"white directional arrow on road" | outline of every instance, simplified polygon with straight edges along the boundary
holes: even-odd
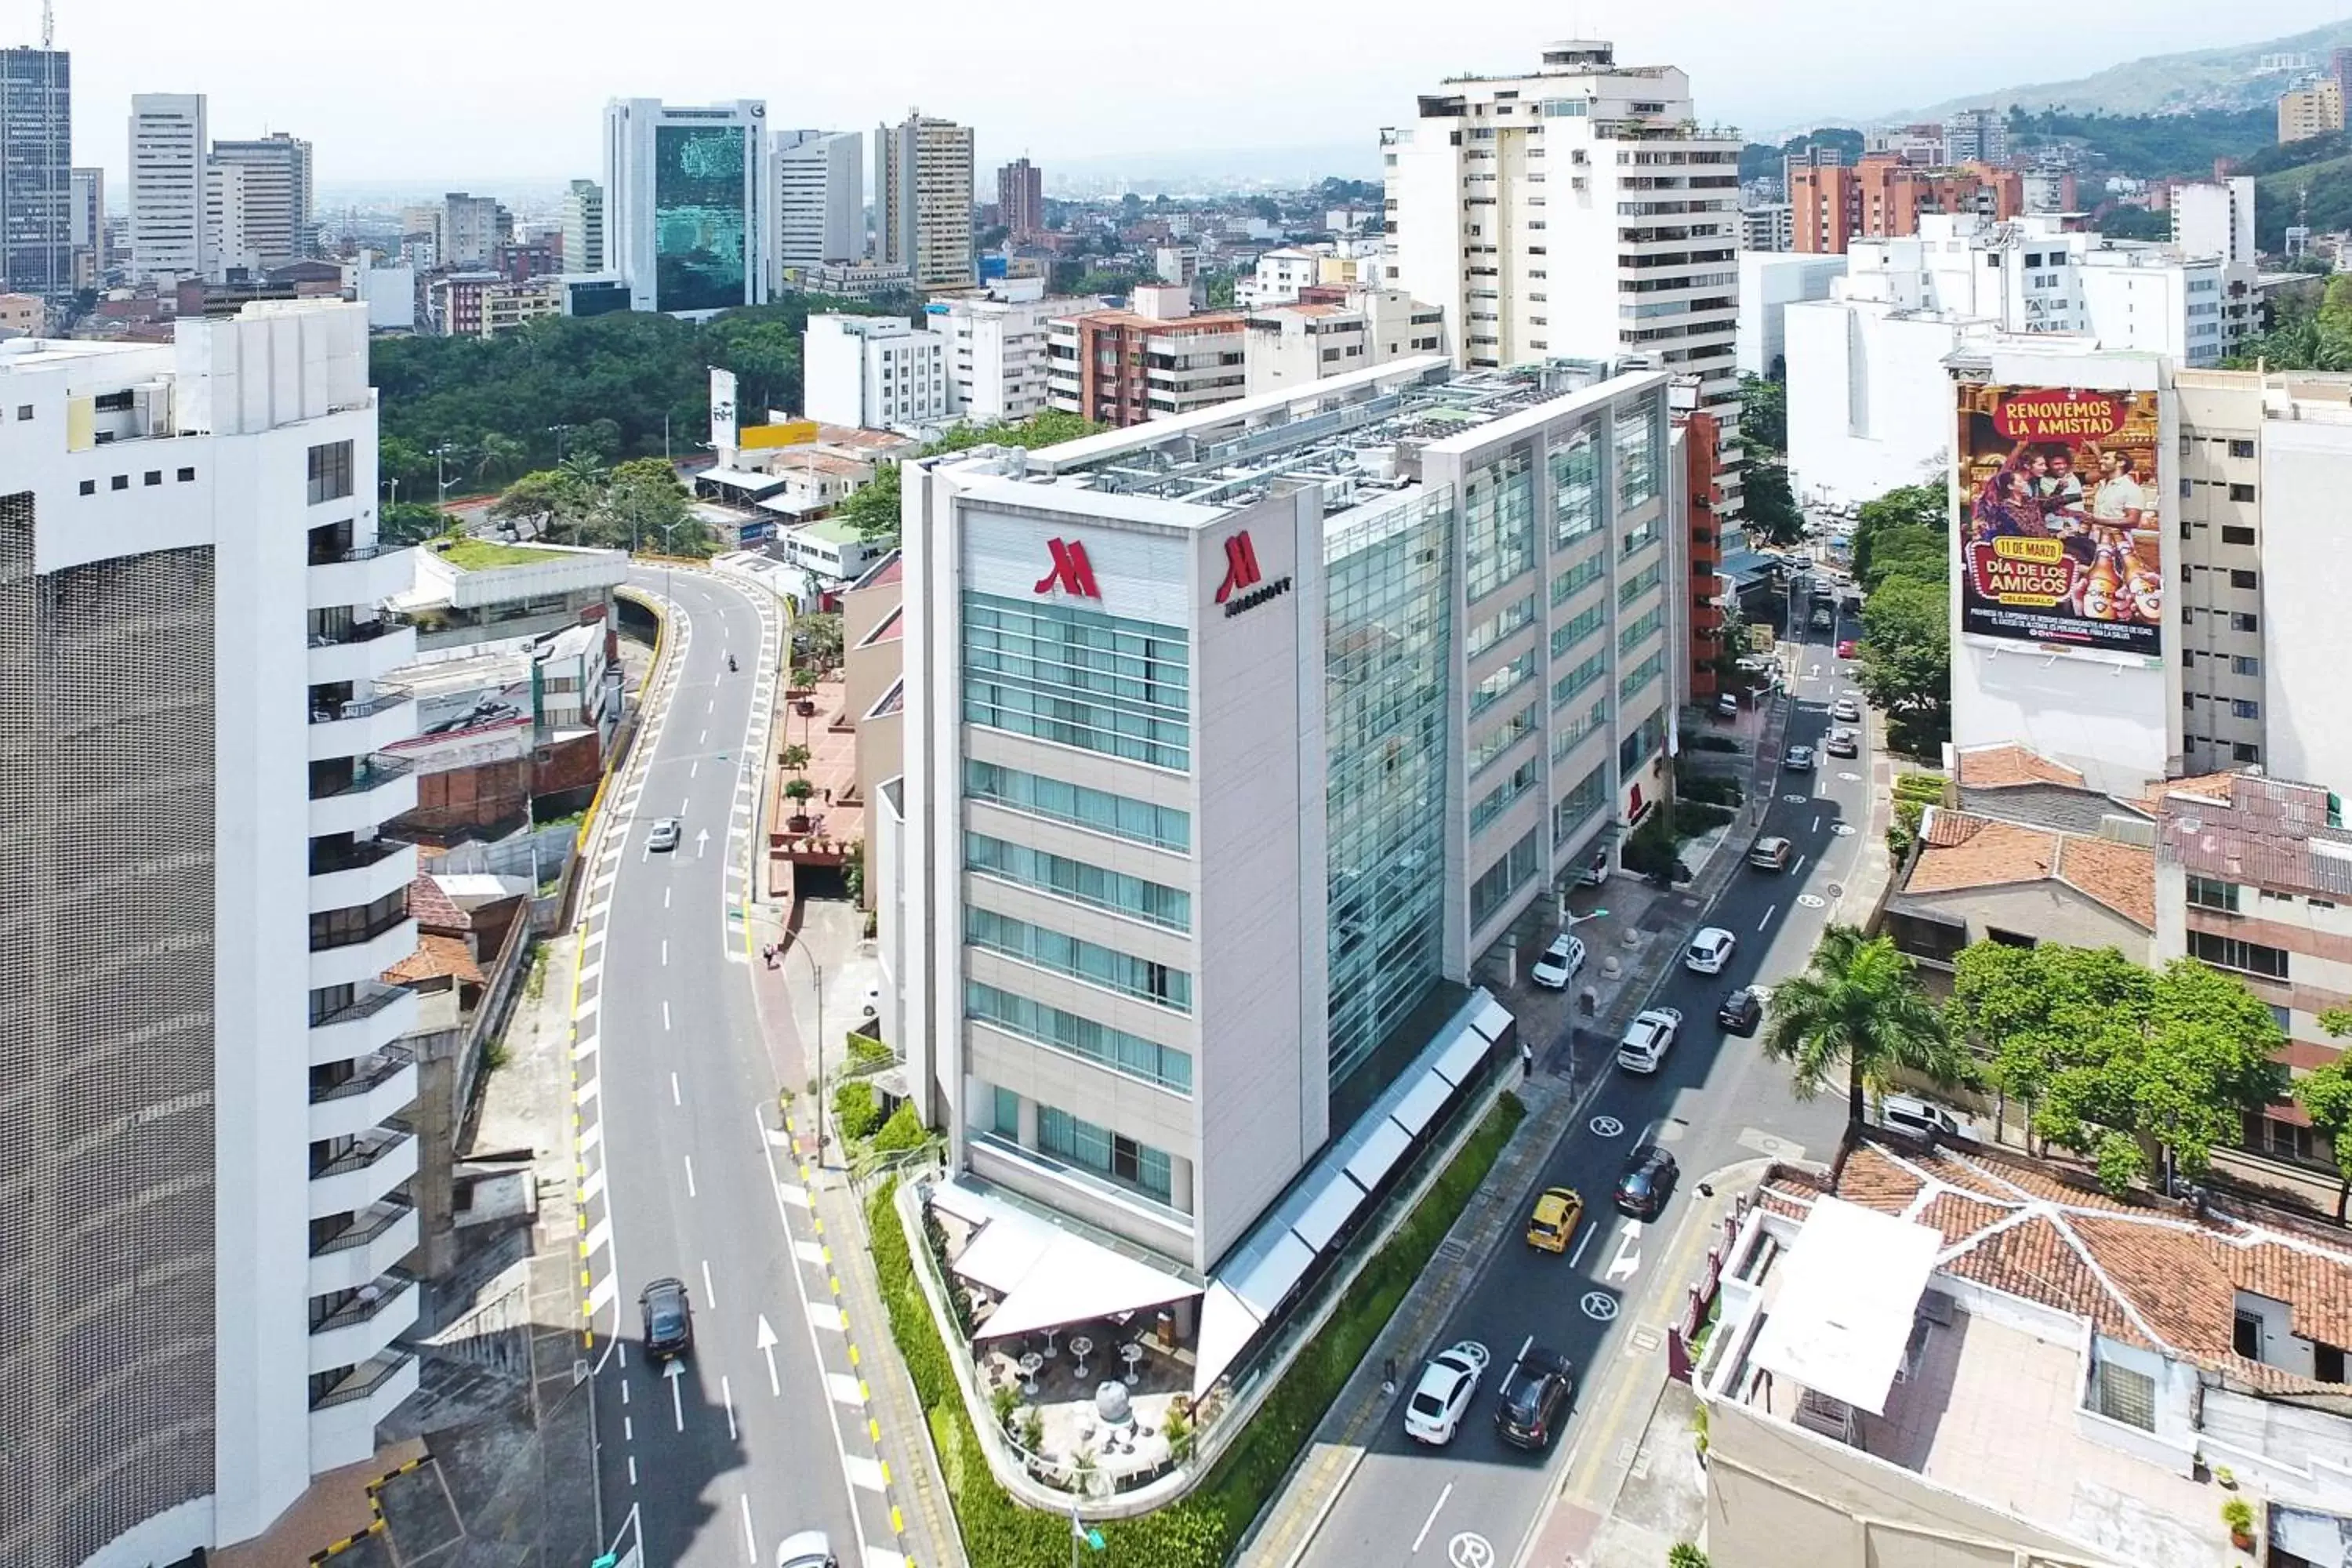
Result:
[[[1620,1245],[1604,1276],[1604,1282],[1614,1282],[1622,1279],[1631,1279],[1640,1266],[1639,1243],[1643,1227],[1639,1221],[1628,1217],[1620,1227]]]
[[[683,1363],[674,1358],[668,1363],[665,1376],[669,1383],[673,1393],[674,1420],[676,1430],[683,1432],[682,1392]]]
[[[709,829],[704,828],[698,835],[697,842],[698,846],[698,859],[704,858],[707,851],[707,846],[708,840],[710,836]]]
[[[781,1389],[774,1352],[779,1341],[768,1320],[762,1314],[758,1317],[756,1345],[765,1358],[772,1394],[780,1396]]]

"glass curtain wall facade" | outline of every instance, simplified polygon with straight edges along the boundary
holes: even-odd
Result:
[[[736,125],[662,125],[655,128],[655,223],[658,309],[666,312],[725,309],[748,303],[747,280],[751,264],[751,190],[748,129]]]
[[[1332,1094],[1418,1005],[1441,977],[1446,781],[1450,761],[1448,708],[1454,493],[1447,488],[1336,528],[1326,535],[1328,892],[1328,1061]]]

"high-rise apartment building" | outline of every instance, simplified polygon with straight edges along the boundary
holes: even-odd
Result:
[[[2347,91],[2332,75],[2283,94],[2277,103],[2277,140],[2280,145],[2307,140],[2342,131],[2346,125]]]
[[[947,421],[953,409],[946,369],[946,340],[933,331],[916,329],[900,318],[821,313],[810,316],[804,332],[803,414],[820,423],[856,428],[919,428]]]
[[[1246,391],[1245,315],[1233,311],[1193,314],[1189,287],[1167,284],[1139,284],[1131,291],[1129,309],[1087,311],[1051,321],[1047,349],[1048,397],[1053,407],[1103,425],[1125,426],[1192,412],[1242,397]]]
[[[919,289],[970,288],[977,279],[972,227],[974,181],[973,142],[971,128],[912,111],[901,124],[877,128],[875,199],[877,230],[877,260],[908,266]]]
[[[776,132],[774,150],[776,239],[772,250],[779,277],[771,284],[777,289],[813,267],[859,260],[866,253],[864,137],[860,133],[802,129]]]
[[[764,251],[772,231],[769,209],[773,195],[767,166],[771,148],[764,101],[744,100],[712,106],[679,106],[647,98],[612,100],[605,110],[604,159],[606,247],[605,268],[626,279],[634,310],[697,315],[767,300],[772,269]]]
[[[1866,156],[1853,166],[1817,163],[1792,167],[1788,179],[1794,250],[1810,253],[1843,253],[1859,239],[1901,237],[1916,234],[1925,215],[1972,214],[2001,220],[2026,211],[2024,174],[1978,163],[1935,169],[1916,167],[1890,153]]]
[[[2252,176],[2233,176],[2223,179],[2183,184],[2173,188],[2169,203],[2174,247],[2188,256],[2217,256],[2229,262],[2254,263],[2258,256],[2255,223],[2256,183]]]
[[[1084,303],[1048,298],[1020,301],[957,298],[935,302],[927,308],[926,324],[946,342],[945,359],[950,412],[980,425],[1024,418],[1047,408],[1051,390],[1048,371],[1052,324]]]
[[[997,172],[997,196],[1000,223],[1008,229],[1011,239],[1018,241],[1044,232],[1045,226],[1042,186],[1042,172],[1024,157],[1001,166]]]
[[[439,265],[449,268],[473,268],[486,266],[497,246],[512,238],[513,223],[510,212],[494,197],[455,192],[446,194],[436,230]]]
[[[1686,73],[1675,67],[1620,67],[1611,43],[1584,40],[1546,46],[1537,70],[1518,75],[1451,79],[1420,98],[1414,122],[1381,133],[1391,221],[1382,282],[1446,309],[1455,356],[1475,370],[1566,355],[1612,360],[1639,353],[1667,371],[1699,377],[1701,404],[1723,422],[1725,519],[1738,519],[1736,329],[1739,214],[1737,132],[1700,126]]]
[[[252,278],[265,267],[257,243],[248,190],[254,171],[249,165],[209,161],[205,169],[205,280],[224,283],[233,275]]]
[[[604,187],[591,180],[574,179],[569,183],[564,200],[562,232],[563,270],[576,275],[604,272],[605,253]]]
[[[2005,114],[1995,109],[1961,110],[1946,120],[1943,128],[1943,163],[1953,165],[1979,163],[1997,167],[2006,163],[2009,157],[2009,135]]]
[[[417,1384],[417,1361],[397,1342],[417,1318],[419,1287],[395,1267],[417,1244],[417,1139],[399,1117],[416,1097],[417,1065],[394,1044],[415,1025],[416,995],[378,979],[417,946],[406,903],[417,852],[380,831],[415,802],[415,777],[383,749],[415,732],[415,703],[383,677],[415,658],[415,631],[378,613],[411,574],[407,552],[376,548],[376,397],[369,386],[362,306],[253,304],[234,319],[181,319],[176,345],[0,342],[0,796],[18,830],[0,851],[0,1287],[23,1310],[0,1354],[0,1559],[17,1568],[145,1568],[257,1536],[324,1472],[368,1458],[378,1426]]]
[[[246,238],[263,268],[283,267],[315,251],[315,195],[311,143],[281,132],[257,140],[216,141],[211,148],[211,160],[217,164],[242,166],[245,170]]]
[[[950,1136],[951,1163],[1202,1288],[1196,1393],[1236,1363],[1366,1193],[1510,1052],[1511,1017],[1473,978],[1525,911],[1583,871],[1660,801],[1686,634],[1682,498],[1670,461],[1666,374],[1575,363],[1462,375],[1428,355],[1038,453],[982,449],[906,465],[904,810],[881,812],[879,862],[898,868],[903,942],[890,939],[916,1105]]]
[[[40,48],[0,48],[0,291],[37,293],[54,304],[72,293],[75,288],[69,239],[70,60],[67,51]]]
[[[129,129],[129,237],[132,279],[163,284],[206,277],[211,270],[205,238],[206,100],[202,94],[142,94],[133,96]]]
[[[70,171],[69,243],[73,248],[77,287],[91,287],[112,264],[108,240],[104,169],[98,167],[75,167]]]

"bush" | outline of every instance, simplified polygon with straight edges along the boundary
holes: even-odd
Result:
[[[1300,1355],[1206,1480],[1187,1499],[1139,1519],[1102,1524],[1105,1551],[1089,1558],[1090,1568],[1219,1568],[1283,1479],[1300,1448],[1482,1182],[1526,1110],[1507,1092],[1381,1252],[1368,1263],[1338,1311]],[[1071,1547],[1067,1516],[1034,1510],[1014,1503],[991,1475],[914,1269],[917,1266],[894,1205],[892,1181],[868,1198],[866,1211],[873,1258],[891,1329],[927,1418],[969,1560],[993,1568],[1063,1568]],[[1043,1432],[1034,1408],[1019,1440],[1033,1451]],[[1170,1437],[1194,1441],[1189,1426],[1171,1419]]]
[[[1745,798],[1744,787],[1736,776],[1692,774],[1677,776],[1677,794],[1683,800],[1703,802],[1719,805],[1738,807]]]
[[[1734,812],[1726,806],[1696,800],[1682,800],[1675,803],[1674,813],[1675,827],[1680,832],[1695,835],[1733,821]]]
[[[1667,1558],[1667,1568],[1711,1568],[1708,1555],[1694,1543],[1687,1542],[1676,1542],[1670,1548]]]
[[[874,1137],[872,1147],[877,1153],[898,1152],[921,1148],[929,1139],[929,1134],[918,1118],[910,1102],[902,1101]]]
[[[1690,740],[1689,743],[1695,750],[1732,753],[1738,753],[1741,749],[1738,742],[1728,737],[1712,734],[1701,734]]]
[[[880,1040],[856,1031],[849,1031],[845,1037],[847,1070],[855,1075],[868,1072],[891,1065],[895,1058],[890,1048]]]
[[[833,1109],[842,1137],[861,1140],[870,1135],[882,1118],[879,1104],[871,1084],[861,1080],[854,1080],[838,1085],[834,1097]]]
[[[2221,1510],[2221,1517],[2226,1527],[2236,1536],[2251,1535],[2254,1521],[2253,1510],[2246,1500],[2241,1497],[2232,1497],[2223,1503]]]

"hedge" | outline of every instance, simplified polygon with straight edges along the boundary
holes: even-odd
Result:
[[[1098,1522],[1106,1551],[1088,1559],[1093,1568],[1219,1568],[1282,1482],[1294,1459],[1488,1172],[1526,1110],[1517,1098],[1506,1092],[1416,1208],[1349,1289],[1339,1309],[1299,1355],[1203,1484],[1185,1499],[1139,1519]],[[866,1216],[872,1252],[893,1334],[920,1401],[970,1561],[994,1568],[1064,1568],[1071,1547],[1068,1517],[1015,1504],[992,1477],[922,1289],[894,1202],[895,1179],[867,1199]]]
[[[872,1085],[862,1079],[854,1079],[837,1086],[834,1098],[834,1111],[843,1137],[860,1141],[868,1136],[881,1121],[880,1105]]]

